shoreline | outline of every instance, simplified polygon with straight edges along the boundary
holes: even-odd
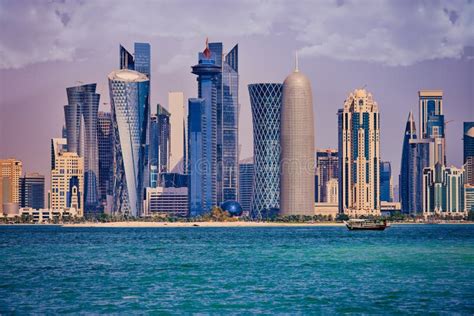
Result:
[[[123,228],[164,228],[171,227],[169,228],[190,227],[216,227],[214,228],[223,227],[345,227],[344,223],[331,222],[323,223],[325,222],[311,223],[293,223],[271,222],[245,222],[241,221],[231,222],[142,222],[139,221],[135,222],[118,222],[96,223],[63,224],[62,227],[85,227],[106,228],[110,227]],[[429,225],[434,223],[389,223],[393,226],[404,225]],[[448,223],[438,223],[435,225],[472,225],[474,222],[452,223],[446,222]]]

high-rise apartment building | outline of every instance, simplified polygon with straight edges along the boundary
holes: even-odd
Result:
[[[37,173],[29,173],[24,176],[20,178],[20,207],[25,208],[41,209],[45,207],[45,202],[44,198],[45,194],[45,177]]]
[[[465,190],[464,172],[464,168],[446,167],[439,163],[434,164],[436,165],[423,169],[423,215],[427,217],[436,215],[441,216],[464,216],[467,214],[464,203],[465,199],[464,188]]]
[[[391,163],[388,161],[381,161],[380,164],[380,201],[391,202],[393,202],[393,185],[392,180]]]
[[[216,106],[216,132],[217,190],[217,202],[219,205],[223,202],[229,200],[236,201],[238,193],[238,180],[239,170],[238,165],[239,161],[238,156],[238,129],[239,107],[238,95],[239,87],[238,58],[238,45],[236,45],[226,54],[223,53],[223,43],[209,43],[208,47],[210,51],[215,57],[215,64],[220,67],[220,71],[215,75],[214,83],[216,94],[215,108]]]
[[[55,161],[55,168],[51,170],[51,189],[49,205],[54,210],[74,208],[77,212],[77,216],[82,217],[84,214],[84,159],[74,152],[65,152],[57,154]]]
[[[372,95],[364,89],[355,89],[344,102],[344,107],[338,111],[339,149],[339,166],[341,176],[339,180],[339,211],[353,217],[372,215],[376,216],[380,214],[380,125],[379,108]]]
[[[325,188],[326,192],[326,201],[323,203],[333,204],[337,204],[338,202],[338,193],[339,187],[337,178],[331,178],[326,184]]]
[[[254,175],[255,177],[253,156],[252,158],[241,160],[239,164],[239,198],[238,200],[241,206],[243,211],[250,212],[252,208],[252,199],[254,188]]]
[[[317,194],[316,198],[316,202],[328,202],[327,191],[327,182],[333,179],[337,179],[339,175],[339,171],[338,152],[336,149],[328,149],[324,150],[316,150],[316,174],[317,182],[314,184],[317,186],[316,190]]]
[[[20,203],[20,179],[22,172],[22,161],[15,159],[11,158],[9,159],[0,159],[0,214],[3,214],[4,208],[7,204],[13,203],[18,207]]]
[[[55,168],[55,164],[56,158],[60,153],[67,151],[67,139],[65,138],[52,138],[51,141],[51,158],[50,156],[51,161],[50,168],[51,170]]]
[[[251,212],[251,217],[255,219],[261,219],[273,215],[279,210],[280,204],[280,139],[282,96],[282,83],[258,83],[248,85],[251,106],[252,110],[253,128],[254,160],[254,182]],[[247,210],[242,203],[241,204],[244,210]]]
[[[466,183],[474,187],[474,122],[464,122],[463,149],[463,164],[465,165]]]
[[[314,122],[311,84],[308,78],[298,70],[297,59],[294,72],[287,76],[283,84],[282,93],[281,125],[280,136],[281,151],[280,162],[281,174],[280,197],[280,214],[284,216],[293,215],[314,215],[314,165]]]
[[[184,165],[185,151],[185,117],[184,96],[183,92],[170,92],[168,95],[169,123],[170,127],[169,136],[169,168],[166,172],[185,173]]]
[[[85,177],[84,208],[86,212],[96,212],[99,208],[99,194],[98,190],[99,172],[97,133],[97,124],[100,95],[96,93],[96,83],[66,88],[67,92],[68,104],[64,106],[67,140],[67,147],[69,152],[76,152],[79,156],[84,158]]]
[[[114,158],[114,146],[113,131],[112,116],[110,112],[99,112],[98,115],[97,134],[98,140],[98,150],[99,172],[99,190],[102,207],[104,207],[107,200],[107,196],[113,196],[113,188],[114,172],[113,168]]]
[[[133,216],[141,216],[142,198],[144,194],[144,187],[148,186],[148,155],[147,151],[148,123],[150,115],[149,100],[149,80],[144,74],[131,70],[124,69],[111,72],[108,76],[113,125],[115,165],[114,182],[114,211],[123,214]]]

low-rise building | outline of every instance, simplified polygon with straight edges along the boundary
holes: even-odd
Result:
[[[66,219],[71,219],[79,217],[83,217],[79,213],[77,209],[73,208],[59,209],[41,209],[25,208],[21,208],[19,212],[21,217],[27,217],[35,223],[57,223],[61,222]]]
[[[188,215],[188,187],[158,187],[154,188],[146,188],[144,204],[144,216],[166,216],[177,217],[175,216],[183,217]]]

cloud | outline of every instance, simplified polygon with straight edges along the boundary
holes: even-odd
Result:
[[[205,1],[114,1],[110,0],[92,1],[57,1],[41,2],[24,0],[20,1],[5,0],[0,2],[0,69],[19,68],[31,64],[50,61],[70,61],[90,58],[103,53],[126,38],[135,38],[141,41],[157,37],[186,41],[207,36],[217,39],[224,37],[234,37],[236,41],[249,36],[269,37],[277,31],[297,40],[301,47],[301,54],[305,56],[334,58],[338,60],[374,62],[389,65],[408,65],[422,61],[440,58],[460,58],[467,46],[474,46],[474,4],[470,1],[389,1],[347,0],[315,1]],[[166,71],[172,72],[180,62],[187,62],[191,59],[185,53],[171,58],[162,68]],[[275,39],[275,45],[285,45],[279,39]]]

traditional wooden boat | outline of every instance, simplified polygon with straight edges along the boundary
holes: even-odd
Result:
[[[391,227],[390,226],[387,221],[388,220],[378,220],[356,219],[350,219],[352,220],[344,221],[344,222],[346,226],[349,230],[379,230],[384,231],[387,227]]]

